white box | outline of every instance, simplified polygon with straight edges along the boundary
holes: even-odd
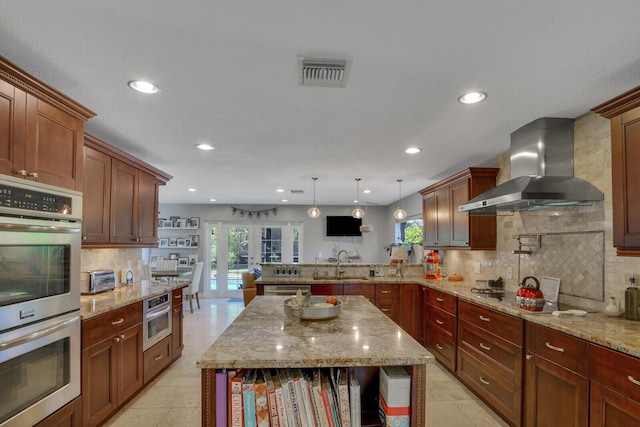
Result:
[[[401,407],[406,407],[410,406],[411,385],[411,380],[409,375],[403,367],[399,366],[387,366],[380,368],[379,392],[383,397],[388,407],[392,408]]]

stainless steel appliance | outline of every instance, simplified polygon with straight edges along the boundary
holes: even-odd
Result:
[[[96,270],[98,271],[84,272],[81,273],[81,290],[83,294],[95,294],[115,289],[116,285],[116,275],[114,270]]]
[[[157,343],[171,334],[172,330],[172,323],[171,302],[170,293],[167,293],[147,299],[143,303],[143,328],[144,332],[143,341],[143,349],[145,351]]]
[[[303,293],[311,292],[311,285],[298,285],[300,284],[292,285],[272,285],[264,284],[263,287],[263,294],[266,296],[295,296],[299,288]]]
[[[21,179],[0,175],[0,375],[2,383],[0,394],[0,427],[33,425],[80,395],[80,266],[82,198],[81,193]]]

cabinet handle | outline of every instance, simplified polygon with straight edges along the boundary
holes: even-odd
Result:
[[[552,350],[559,352],[565,352],[565,350],[563,348],[554,346],[546,342],[546,347]]]
[[[491,347],[486,345],[485,344],[481,342],[480,344],[479,342],[479,347],[487,351],[490,351],[491,349]]]
[[[490,322],[491,319],[488,317],[484,317],[486,316],[479,315],[479,319],[486,322]]]
[[[443,325],[444,323],[442,320],[438,319],[436,319],[436,323],[439,325]]]
[[[392,311],[389,309],[383,308],[379,309],[383,312],[388,312]]]
[[[124,318],[121,318],[115,321],[112,321],[111,324],[114,325],[122,324],[124,322]]]
[[[85,241],[88,239],[86,238],[88,237],[84,236],[83,235],[82,240],[86,240]]]
[[[480,382],[481,382],[486,385],[490,385],[490,382],[486,380],[481,376],[482,377],[479,377]]]
[[[113,338],[114,343],[115,342],[119,342],[124,339],[124,335],[119,335]]]
[[[382,290],[381,293],[384,294],[389,294],[392,292],[388,290]]]
[[[534,356],[529,354],[527,355],[526,356],[526,360],[531,360],[535,357]]]
[[[180,299],[182,298],[182,294],[178,295],[176,295],[175,294],[174,299]]]
[[[21,170],[17,170],[16,173],[20,175],[25,176],[27,175],[27,171],[23,169]]]
[[[38,173],[36,172],[32,172],[27,175],[34,177],[32,178],[38,179]]]
[[[632,376],[629,376],[627,377],[629,381],[636,385],[639,385],[640,387],[640,381],[636,379]]]
[[[178,308],[177,308],[173,310],[175,311],[173,312],[177,313],[181,310]]]
[[[438,302],[444,302],[444,299],[439,297],[437,297],[436,300]]]
[[[435,344],[435,347],[439,350],[443,350],[444,348],[439,344]]]
[[[154,360],[155,361],[157,361],[163,358],[163,355],[159,355],[155,357]]]

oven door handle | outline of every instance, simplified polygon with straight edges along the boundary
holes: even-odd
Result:
[[[75,234],[80,233],[81,230],[78,224],[72,224],[53,222],[49,222],[55,225],[34,225],[13,223],[5,224],[0,224],[0,231],[27,232],[55,233],[68,234]]]
[[[166,308],[160,311],[156,312],[149,313],[145,315],[145,319],[147,320],[151,320],[161,316],[169,312],[171,308],[171,305],[168,305]]]
[[[59,323],[48,328],[31,333],[14,339],[6,342],[0,343],[0,351],[6,350],[35,340],[54,333],[62,329],[66,328],[72,324],[80,320],[80,316],[75,316],[70,319]]]

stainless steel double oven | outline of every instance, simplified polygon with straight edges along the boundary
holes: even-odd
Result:
[[[0,175],[0,383],[0,427],[33,425],[80,395],[80,266],[82,193]]]

